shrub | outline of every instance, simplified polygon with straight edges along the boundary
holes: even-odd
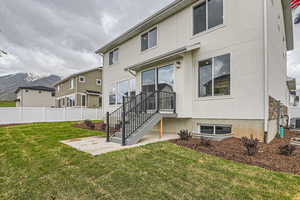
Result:
[[[295,152],[296,148],[294,145],[288,144],[286,145],[280,146],[279,148],[280,154],[288,156],[294,155],[292,154]]]
[[[212,145],[210,140],[206,139],[205,137],[201,137],[200,139],[200,143],[202,146],[209,147]]]
[[[92,121],[88,120],[85,120],[84,122],[85,126],[89,127],[91,129],[95,129],[95,125]]]
[[[100,125],[102,126],[100,127],[102,131],[106,131],[107,127],[107,124],[104,123]]]
[[[179,135],[181,140],[183,140],[188,141],[191,137],[192,139],[192,133],[187,130],[182,130],[177,134]]]
[[[247,151],[247,153],[249,156],[253,156],[258,152],[259,148],[258,143],[259,145],[259,140],[257,139],[253,139],[253,135],[252,134],[250,138],[244,137],[242,138],[242,142]]]

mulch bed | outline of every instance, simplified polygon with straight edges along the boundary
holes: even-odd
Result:
[[[248,156],[244,147],[240,139],[236,138],[232,138],[219,142],[211,141],[211,146],[207,147],[199,145],[195,145],[200,143],[200,139],[190,139],[189,141],[175,140],[171,140],[172,143],[192,149],[201,152],[213,155],[224,158],[224,159],[257,166],[267,169],[272,170],[291,173],[295,174],[300,175],[300,147],[297,147],[295,153],[291,156],[287,156],[279,154],[279,148],[280,146],[288,144],[292,138],[296,137],[300,137],[300,132],[286,130],[286,135],[284,139],[280,139],[276,138],[269,144],[259,143],[259,152],[254,156]]]
[[[104,123],[102,122],[94,123],[95,125],[95,129],[91,129],[90,127],[86,126],[87,125],[83,122],[79,122],[81,123],[74,124],[73,127],[78,128],[89,130],[97,131],[106,132],[106,129],[103,129],[103,125]]]

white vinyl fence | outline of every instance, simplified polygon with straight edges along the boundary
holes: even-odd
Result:
[[[44,122],[53,122],[72,121],[87,120],[85,119],[92,120],[103,120],[103,113],[102,108],[95,109],[83,108],[30,108],[28,107],[8,108],[0,108],[0,124],[17,124],[21,123]]]

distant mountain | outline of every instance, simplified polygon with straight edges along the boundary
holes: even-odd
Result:
[[[18,87],[23,86],[41,86],[52,87],[54,83],[55,83],[61,80],[61,77],[60,77],[56,75],[45,76],[43,77],[37,74],[31,73],[15,73],[17,74],[12,74],[4,76],[0,76],[0,100],[5,101],[3,100],[8,101],[15,100],[16,98],[16,94],[14,93]]]

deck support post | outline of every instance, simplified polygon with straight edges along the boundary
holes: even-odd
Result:
[[[163,136],[164,131],[163,128],[163,119],[161,119],[160,124],[160,138],[164,137]]]

